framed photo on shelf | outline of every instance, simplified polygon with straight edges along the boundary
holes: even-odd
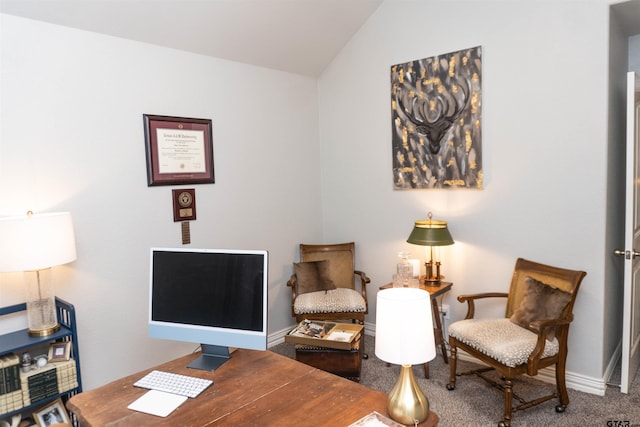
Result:
[[[175,185],[205,183],[214,183],[214,172],[212,130],[212,121],[207,119],[188,118],[143,114],[144,126],[148,186]]]
[[[55,362],[66,361],[70,359],[71,344],[70,340],[65,342],[57,342],[51,343],[49,347],[48,360],[50,362]]]
[[[68,414],[65,409],[61,399],[60,398],[39,409],[32,414],[38,426],[45,427],[62,424],[71,425]]]

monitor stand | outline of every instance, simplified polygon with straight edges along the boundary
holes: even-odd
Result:
[[[228,360],[230,359],[230,355],[228,347],[215,345],[201,344],[202,355],[191,362],[188,366],[190,368],[204,370],[213,371],[219,367]]]

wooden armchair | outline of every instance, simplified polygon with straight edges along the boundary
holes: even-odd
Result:
[[[466,319],[452,323],[448,329],[451,354],[449,390],[455,390],[456,376],[475,374],[504,392],[504,417],[498,426],[510,426],[513,412],[534,406],[553,398],[560,399],[555,412],[563,413],[569,402],[565,381],[568,331],[573,318],[572,310],[579,287],[586,273],[549,266],[518,258],[515,267],[509,293],[486,293],[471,295],[460,295],[457,300],[468,303]],[[527,402],[513,392],[513,379],[520,374],[535,376],[539,370],[549,366],[555,366],[556,391],[552,394]],[[506,309],[505,318],[495,319],[475,319],[475,302],[481,298],[506,297]],[[457,349],[463,350],[487,366],[482,368],[456,374]],[[497,383],[482,374],[493,370],[498,371],[503,383]],[[514,398],[519,402],[519,406],[512,407]]]
[[[352,242],[339,244],[317,245],[300,244],[300,257],[301,263],[295,264],[295,272],[287,283],[292,289],[292,316],[299,322],[306,318],[317,320],[350,320],[354,323],[364,324],[364,320],[368,310],[368,305],[366,291],[366,285],[370,280],[365,273],[354,269],[355,257],[355,244]],[[320,270],[319,274],[324,281],[325,286],[318,290],[304,282],[300,276],[305,267],[315,267],[316,265]],[[304,280],[309,277],[305,274]]]

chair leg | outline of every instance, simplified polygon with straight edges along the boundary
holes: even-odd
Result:
[[[556,412],[561,413],[565,411],[566,407],[569,403],[569,399],[565,381],[566,359],[561,358],[556,365],[556,383],[557,391],[560,403],[555,408]]]
[[[449,359],[450,369],[450,380],[448,385],[447,383],[447,389],[451,391],[455,389],[456,383],[456,377],[457,355],[457,346],[450,344],[450,355]]]
[[[362,358],[363,360],[367,360],[369,356],[368,355],[365,350],[365,338],[364,329],[363,330],[360,344],[362,348],[361,351]],[[353,322],[355,323],[356,321],[365,328],[364,327],[364,321],[362,321],[354,319]]]
[[[509,427],[511,424],[512,408],[513,388],[513,384],[511,378],[505,378],[504,383],[504,395],[505,399],[504,408],[504,417],[503,421],[499,422],[498,425],[500,427]]]

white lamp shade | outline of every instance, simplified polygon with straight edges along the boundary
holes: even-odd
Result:
[[[416,288],[391,288],[377,292],[375,353],[378,358],[389,363],[404,365],[422,364],[433,360],[436,355],[430,296],[427,291]]]
[[[0,217],[0,272],[29,271],[43,269],[68,263],[76,259],[76,251],[75,238],[71,214],[67,212],[5,217]]]

